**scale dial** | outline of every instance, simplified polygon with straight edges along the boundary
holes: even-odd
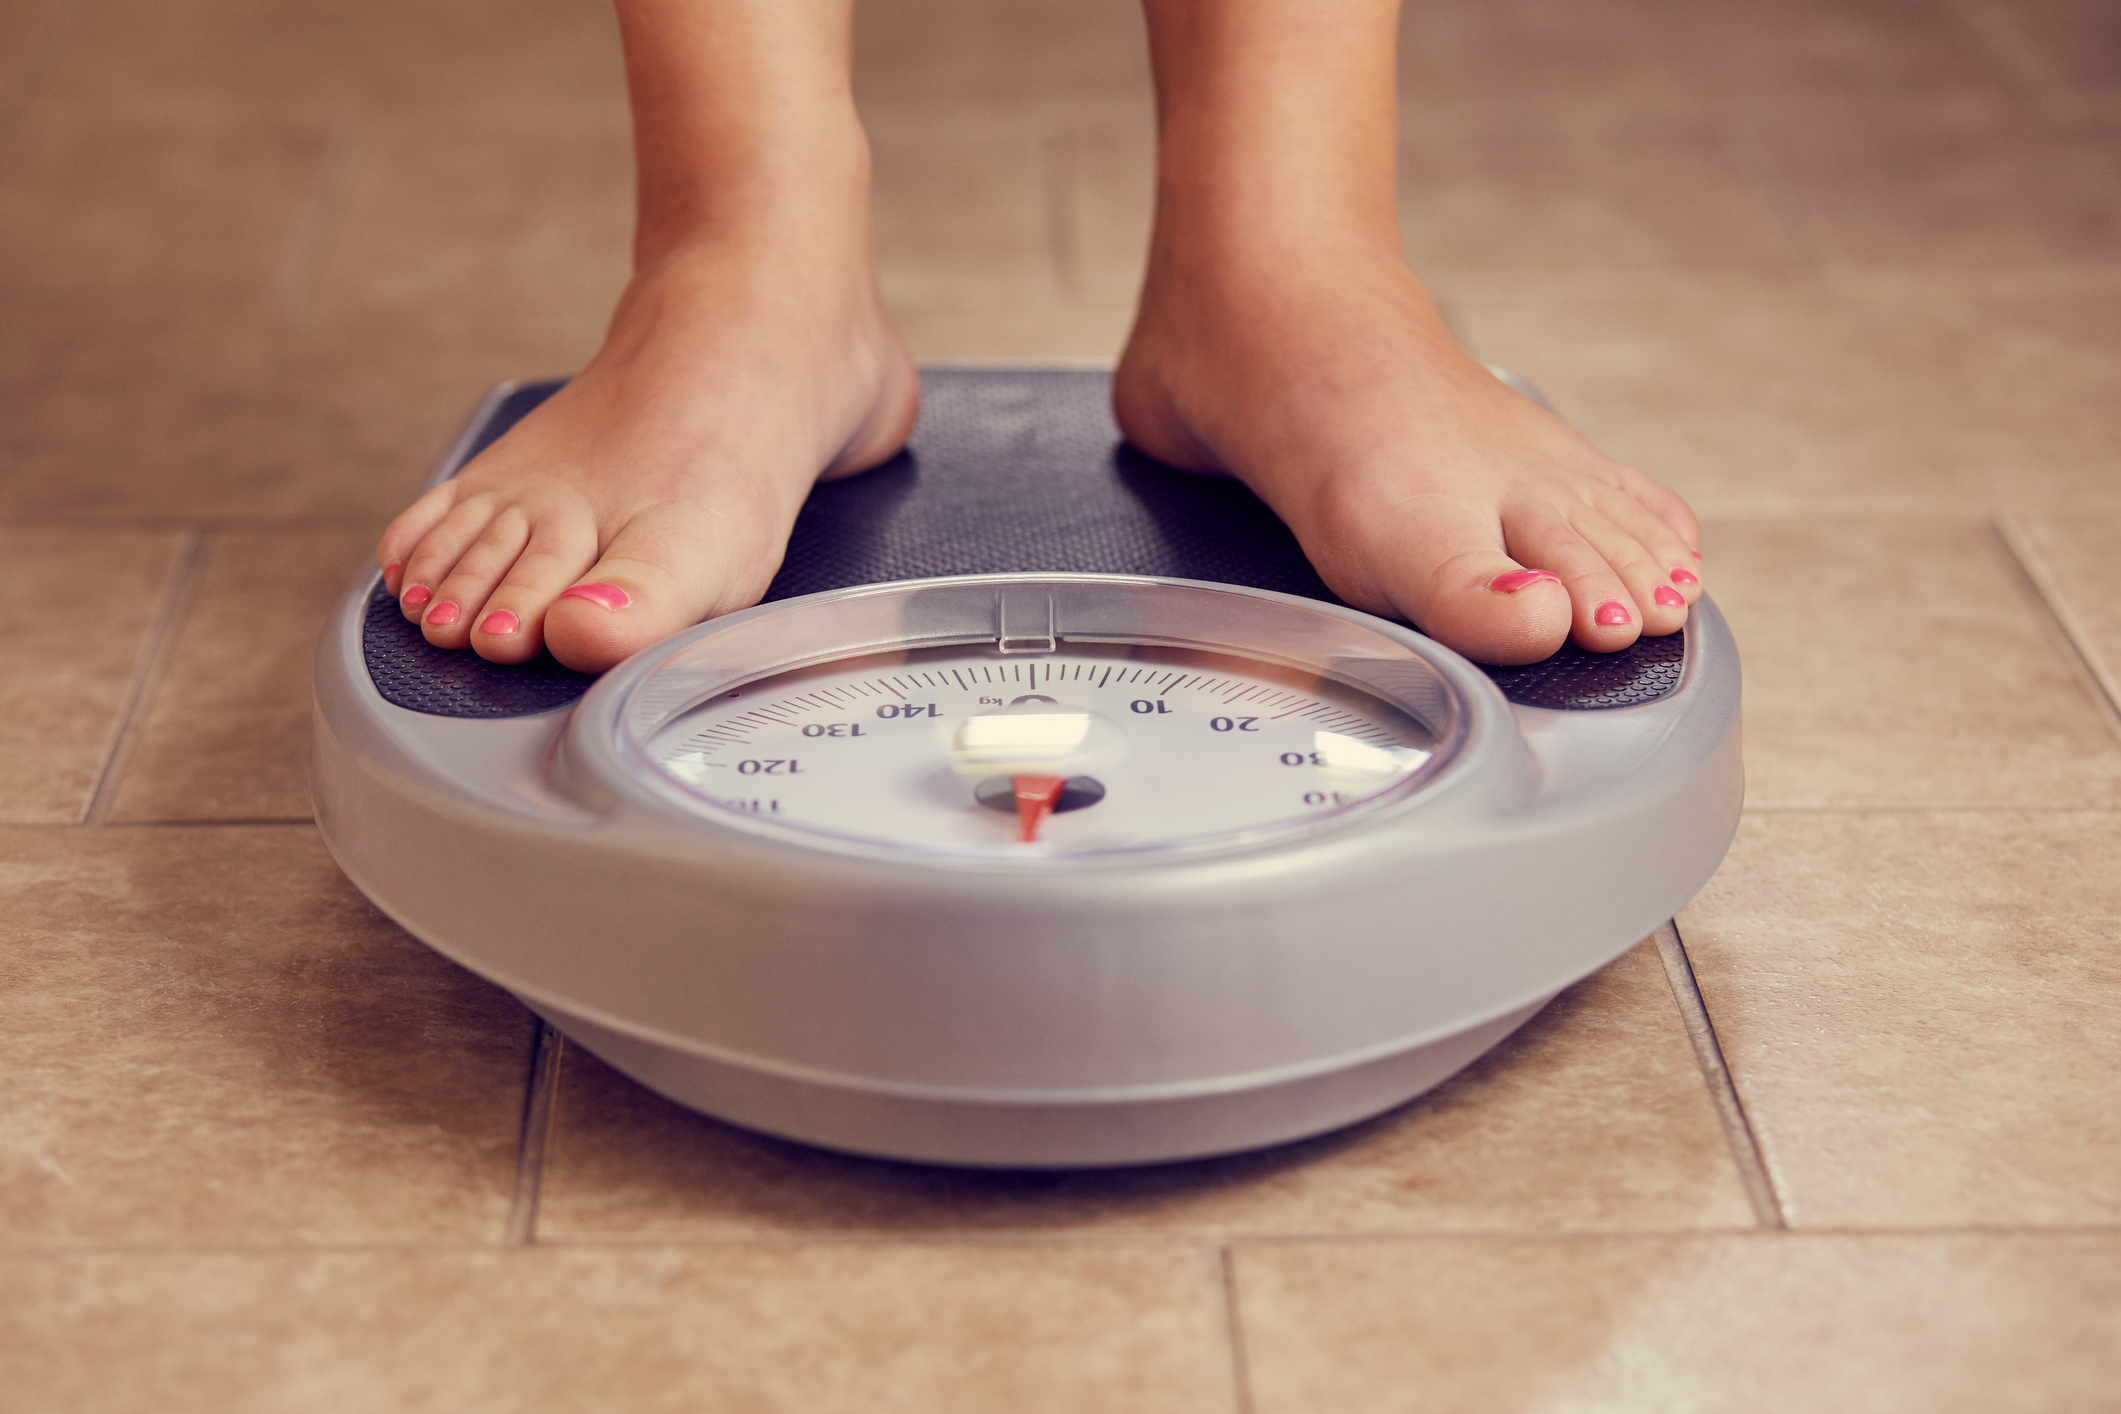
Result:
[[[1403,643],[1378,639],[1363,658],[1347,654],[1348,619],[1280,597],[1154,581],[1103,581],[1087,599],[1069,592],[1088,576],[935,582],[969,596],[985,631],[977,641],[832,652],[830,630],[801,635],[827,645],[796,664],[742,663],[743,646],[724,644],[713,666],[682,651],[640,679],[630,711],[635,758],[670,795],[698,814],[748,828],[947,857],[1029,861],[1253,842],[1320,829],[1409,794],[1438,767],[1454,717],[1448,694]],[[1133,632],[1068,632],[1108,620],[1114,584],[1125,587]],[[1033,632],[1013,635],[1006,622],[1008,595],[1028,605]],[[784,609],[812,621],[833,617],[832,595]],[[1237,612],[1200,614],[1202,597],[1257,599]],[[1340,631],[1306,635],[1289,617],[1317,620]],[[1247,619],[1269,631],[1247,644]],[[1378,676],[1414,691],[1377,690]]]

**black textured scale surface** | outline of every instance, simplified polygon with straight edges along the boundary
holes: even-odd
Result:
[[[1101,372],[933,370],[924,373],[922,417],[906,452],[870,473],[817,486],[799,515],[782,565],[765,596],[768,601],[868,583],[959,574],[1050,571],[1151,575],[1228,583],[1341,603],[1323,584],[1282,522],[1238,482],[1175,472],[1123,446],[1109,408],[1109,376]],[[470,653],[432,648],[378,586],[369,608],[363,647],[370,673],[385,701],[417,711],[462,718],[526,715],[571,703],[595,679],[563,668],[547,654],[517,667],[490,664]],[[1596,710],[1651,702],[1678,686],[1684,637],[1673,635],[1606,656],[1569,646],[1540,664],[1486,670],[1513,703],[1569,710]],[[527,385],[506,396],[468,443],[467,458],[491,443],[558,387],[557,383]]]
[[[432,715],[466,718],[502,718],[528,715],[563,706],[579,698],[597,678],[569,670],[546,653],[520,666],[491,664],[467,650],[447,650],[428,644],[417,625],[405,619],[396,602],[379,583],[371,592],[363,635],[363,654],[372,682],[387,703]]]

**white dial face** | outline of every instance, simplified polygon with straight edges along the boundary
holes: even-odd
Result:
[[[1376,801],[1405,783],[1430,760],[1437,739],[1420,721],[1366,691],[1267,662],[1219,653],[1135,646],[1075,645],[1037,656],[1002,655],[990,644],[852,657],[753,681],[678,715],[647,742],[650,758],[697,801],[768,824],[944,854],[1028,858],[1138,850],[1306,825]]]

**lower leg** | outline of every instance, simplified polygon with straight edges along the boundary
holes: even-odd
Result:
[[[867,469],[894,454],[911,428],[919,396],[911,361],[884,315],[873,275],[868,210],[868,153],[848,89],[849,0],[619,0],[639,168],[635,268],[601,348],[579,376],[449,482],[420,499],[385,532],[379,551],[389,586],[432,643],[520,662],[546,644],[568,665],[597,671],[689,623],[757,601],[776,567],[795,513],[815,478]]]
[[[1397,214],[1396,0],[1144,0],[1158,90],[1159,170],[1156,223],[1141,308],[1115,383],[1116,408],[1128,436],[1152,455],[1193,470],[1226,470],[1242,478],[1288,521],[1328,584],[1354,605],[1406,617],[1448,645],[1489,662],[1523,662],[1547,655],[1567,636],[1600,651],[1678,628],[1699,591],[1693,518],[1678,497],[1600,453],[1558,420],[1504,386],[1457,345],[1401,253]]]

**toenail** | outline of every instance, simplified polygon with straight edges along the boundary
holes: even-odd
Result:
[[[1490,581],[1487,587],[1493,592],[1504,593],[1515,593],[1533,584],[1544,581],[1560,582],[1558,576],[1548,571],[1533,569],[1519,569],[1501,574]]]
[[[402,562],[391,562],[383,567],[382,576],[387,581],[398,574],[402,567]]]
[[[612,584],[598,582],[574,586],[562,592],[561,598],[574,597],[586,600],[609,610],[617,610],[627,607],[631,601],[625,591]]]
[[[1702,559],[1701,551],[1695,550],[1689,550],[1692,557],[1698,561]]]
[[[1666,607],[1682,607],[1685,603],[1684,597],[1676,591],[1666,586],[1659,586],[1655,589],[1653,597],[1656,603]],[[1625,622],[1624,618],[1619,622]]]
[[[503,610],[490,613],[479,624],[479,631],[493,635],[505,635],[514,634],[519,629],[519,619],[511,612]]]
[[[1675,568],[1670,573],[1670,578],[1673,583],[1683,585],[1694,585],[1699,583],[1698,577],[1688,570],[1681,568]]]
[[[1632,618],[1627,608],[1617,601],[1606,601],[1598,606],[1594,614],[1594,622],[1601,626],[1618,626],[1632,623]]]
[[[423,622],[428,626],[445,627],[453,625],[457,620],[460,611],[458,605],[451,601],[444,601],[433,608],[426,616]]]
[[[418,609],[427,604],[432,598],[432,592],[424,586],[414,585],[405,591],[401,601],[404,607],[410,609]]]

